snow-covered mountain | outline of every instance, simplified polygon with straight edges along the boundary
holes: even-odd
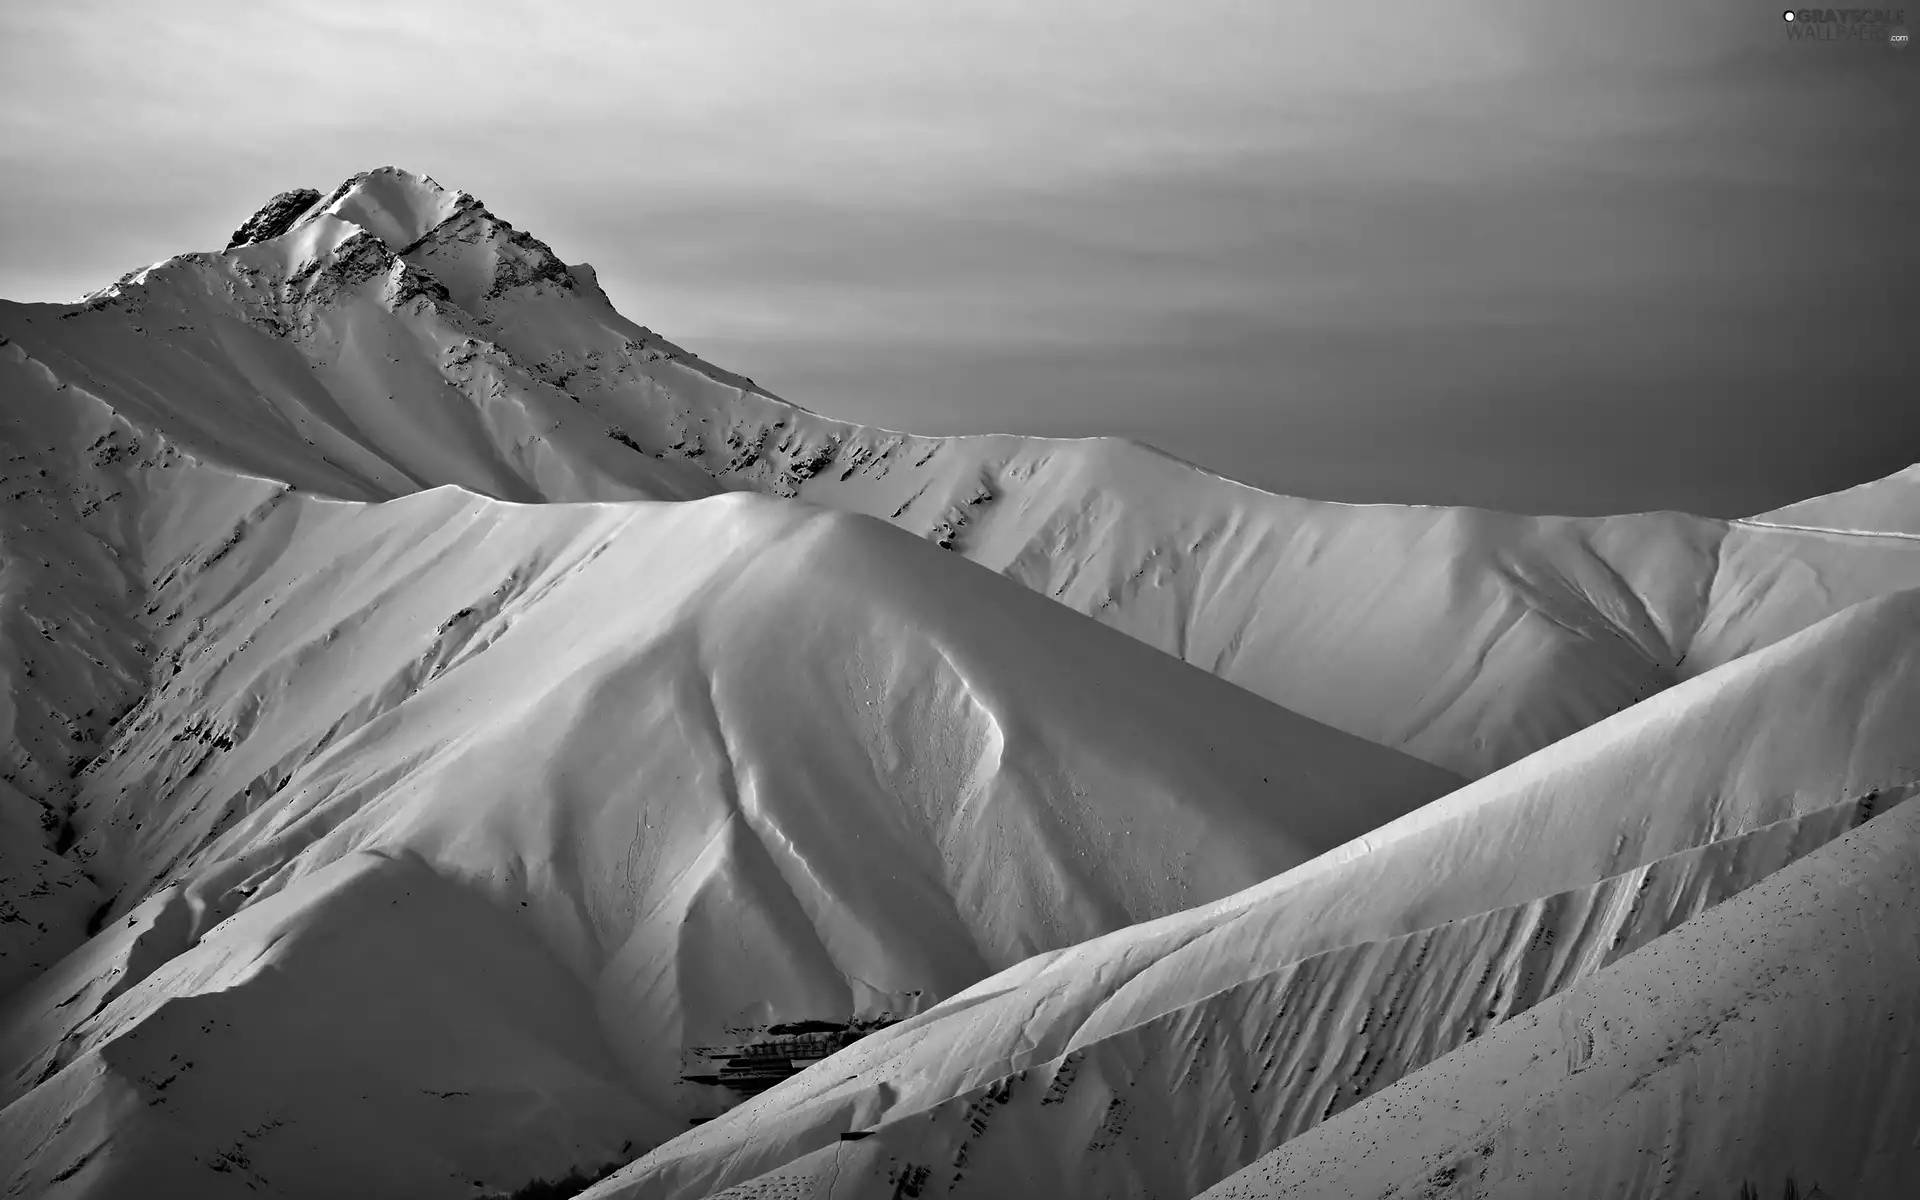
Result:
[[[23,949],[39,972],[0,1015],[7,1157],[43,1186],[112,1132],[114,1152],[92,1169],[104,1195],[138,1180],[190,1180],[272,1111],[286,1131],[252,1146],[232,1185],[330,1179],[348,1189],[367,1159],[327,1165],[326,1146],[362,1143],[396,1188],[444,1185],[427,1167],[482,1143],[496,1160],[561,1169],[660,1141],[728,1102],[722,1089],[681,1079],[702,1072],[699,1048],[755,1042],[780,1024],[895,1020],[1024,958],[1237,891],[1443,793],[1459,781],[1442,770],[1292,714],[877,520],[740,493],[684,503],[510,505],[447,485],[380,504],[324,499],[162,452],[109,465],[168,502],[37,497],[56,512],[113,511],[124,524],[97,533],[115,581],[146,582],[102,603],[98,629],[55,631],[81,654],[130,657],[125,630],[142,627],[156,677],[72,783],[65,852],[44,854],[47,939]],[[202,490],[228,517],[165,559],[153,543],[176,536],[175,494]],[[411,1110],[444,1092],[452,1131],[438,1144]],[[528,1084],[488,1059],[493,1040],[544,1086],[530,1126]],[[67,392],[105,431],[85,444],[117,445],[118,417]],[[176,1025],[200,1010],[221,1014],[184,1052]],[[541,979],[534,991],[494,994],[493,975]],[[140,1047],[162,1046],[193,1066],[161,1069]],[[491,1185],[524,1181],[472,1166]],[[345,982],[360,960],[378,977]]]
[[[594,1196],[1191,1196],[1274,1152],[1340,1156],[1318,1131],[1371,1121],[1413,1161],[1454,1136],[1379,1106],[1438,1072],[1494,1071],[1506,1017],[1572,1010],[1679,1039],[1691,1025],[1619,1007],[1676,938],[1781,871],[1894,870],[1920,774],[1920,509],[1912,472],[1740,522],[1661,513],[1585,520],[1274,497],[1125,441],[921,437],[839,423],[784,402],[620,317],[592,277],[464,194],[392,168],[273,198],[220,250],[160,262],[73,306],[0,304],[0,715],[14,736],[0,780],[0,1170],[11,1195],[489,1196],[573,1172],[615,1171]],[[1612,1081],[1644,1065],[1571,1034]],[[1727,953],[1760,972],[1801,935]],[[1832,1047],[1891,1046],[1822,1015]],[[1827,937],[1840,917],[1808,911],[1792,928]],[[1520,1130],[1526,1092],[1485,1109]]]
[[[802,1195],[887,1196],[908,1176],[923,1196],[1188,1196],[1570,985],[1635,969],[1635,950],[1920,790],[1920,591],[1866,604],[1607,720],[1301,867],[1226,900],[1020,964],[912,1021],[893,1027],[639,1161],[590,1194],[609,1198]],[[1385,1194],[1309,1188],[1300,1195]]]
[[[473,1183],[501,1187],[638,1152],[732,1102],[726,1067],[761,1043],[805,1057],[809,1027],[860,1028],[911,1014],[1021,959],[1235,892],[1447,792],[1458,776],[1289,712],[872,517],[718,488],[699,500],[515,504],[444,484],[378,502],[338,499],[206,461],[7,344],[10,544],[19,740],[10,794],[8,970],[17,987],[0,1012],[0,1154],[26,1188],[79,1179],[92,1195],[134,1188],[360,1187],[374,1162],[384,1186],[415,1195]],[[187,1050],[179,1023],[218,1010]],[[207,424],[245,450],[251,432]]]
[[[812,414],[686,352],[615,312],[587,266],[571,267],[468,195],[388,168],[348,180],[330,195],[298,192],[272,200],[224,252],[183,255],[132,274],[79,307],[0,305],[0,330],[60,383],[84,389],[199,456],[334,497],[378,500],[445,483],[508,500],[680,499],[743,488],[885,518],[1293,710],[1471,776],[1501,766],[1647,696],[1892,586],[1920,585],[1920,545],[1664,513],[1586,520],[1525,517],[1463,509],[1335,505],[1261,493],[1130,442],[997,436],[929,438],[848,424]]]

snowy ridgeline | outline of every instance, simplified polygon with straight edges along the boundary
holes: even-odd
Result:
[[[1122,440],[913,436],[821,418],[699,358],[614,311],[586,266],[572,266],[465,194],[389,168],[350,180],[329,195],[297,191],[271,201],[224,252],[187,254],[134,273],[77,309],[0,304],[0,330],[57,385],[80,388],[200,457],[327,496],[381,500],[448,483],[510,501],[689,499],[734,489],[797,497],[886,519],[1293,710],[1472,777],[1502,766],[1659,690],[1887,589],[1920,583],[1920,546],[1821,530],[1902,531],[1920,481],[1913,472],[1748,523],[1664,513],[1580,521],[1455,509],[1336,505],[1260,493]]]
[[[464,194],[388,169],[271,201],[222,250],[157,263],[72,308],[0,304],[2,689],[14,735],[0,799],[0,1162],[16,1195],[373,1196],[995,1196],[1530,1195],[1587,1179],[1633,1196],[1796,1187],[1867,1197],[1918,1170],[1906,1132],[1912,923],[1856,918],[1910,886],[1920,575],[1920,475],[1913,471],[1744,522],[1659,514],[1588,520],[1306,501],[1263,494],[1122,441],[922,437],[848,425],[794,407],[620,317],[592,278]],[[1847,1087],[1819,1089],[1820,1063],[1848,1062]]]

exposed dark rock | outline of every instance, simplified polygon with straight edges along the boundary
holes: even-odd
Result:
[[[235,231],[228,244],[227,250],[277,237],[286,232],[304,212],[311,208],[321,195],[317,189],[299,188],[277,194]]]
[[[566,1175],[553,1179],[533,1179],[511,1192],[490,1192],[481,1200],[561,1200],[578,1195],[626,1165],[627,1159],[622,1158],[593,1169],[574,1167]],[[622,1151],[631,1152],[631,1142]]]
[[[435,301],[447,301],[451,298],[448,289],[438,278],[402,259],[396,259],[388,277],[387,307],[396,310],[417,297],[426,296]]]
[[[813,1033],[838,1033],[846,1031],[848,1027],[847,1023],[808,1019],[798,1021],[771,1025],[767,1030],[768,1034],[775,1037],[799,1035]]]
[[[445,240],[462,227],[492,217],[477,198],[466,192],[456,193],[452,209],[447,216],[425,231],[412,242],[396,251],[401,256],[409,255],[430,243]]]
[[[709,1068],[684,1073],[682,1080],[724,1087],[739,1095],[751,1097],[869,1034],[894,1023],[891,1018],[847,1022],[804,1020],[768,1026],[761,1040],[726,1046],[698,1047],[692,1053]]]
[[[541,282],[551,283],[565,290],[573,290],[576,285],[566,266],[545,243],[495,217],[496,231],[502,242],[496,261],[494,276],[487,298],[494,298],[514,289]]]
[[[320,255],[289,277],[283,284],[290,299],[297,297],[305,302],[324,305],[332,302],[339,292],[391,272],[395,257],[380,238],[363,230],[356,230],[339,244],[331,254]]]
[[[348,193],[354,187],[369,178],[372,172],[360,172],[341,183],[324,201],[324,206],[329,207]]]

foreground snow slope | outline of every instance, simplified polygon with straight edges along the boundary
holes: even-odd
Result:
[[[891,1196],[904,1180],[919,1196],[1188,1196],[1506,1019],[1557,993],[1914,793],[1920,770],[1920,591],[1867,603],[1607,720],[1310,863],[1222,902],[1029,961],[862,1043],[647,1156],[589,1194],[607,1198],[812,1195]]]
[[[1259,694],[1327,723],[1472,776],[1502,765],[1674,683],[1891,587],[1920,585],[1920,543],[1755,526],[1664,513],[1586,520],[1525,517],[1459,509],[1334,505],[1266,494],[1125,441],[1012,437],[925,438],[830,420],[783,401],[621,317],[584,267],[567,267],[542,243],[494,216],[470,196],[388,168],[266,207],[228,251],[180,256],[136,273],[79,307],[0,305],[0,334],[15,339],[57,379],[97,393],[126,417],[209,459],[341,498],[385,498],[448,482],[508,500],[681,499],[736,488],[794,497],[885,518]]]
[[[152,640],[149,689],[72,782],[72,844],[58,861],[85,871],[99,900],[91,939],[15,993],[0,1014],[0,1162],[16,1163],[8,1185],[111,1197],[152,1185],[307,1194],[467,1195],[634,1154],[726,1105],[718,1089],[680,1081],[700,1046],[754,1039],[779,1022],[879,1020],[908,1015],[1024,958],[1235,892],[1451,790],[1457,776],[1283,710],[877,520],[740,493],[676,503],[514,505],[444,486],[378,504],[326,499],[194,464],[187,483],[232,506],[227,522],[163,553],[142,539],[156,524],[132,496],[115,500],[130,580],[115,617]],[[33,412],[110,416],[99,402],[69,388]]]
[[[410,854],[350,853],[218,925],[122,991],[85,984],[72,1001],[94,1013],[62,1048],[65,1066],[0,1112],[0,1161],[13,1194],[76,1196],[468,1196],[628,1155],[636,1138],[659,1137],[676,1123],[638,1098],[620,1077],[598,1025],[592,994],[544,945],[535,928]],[[149,936],[194,937],[174,892]]]
[[[1920,805],[1908,804],[1873,820],[1526,1015],[1335,1118],[1206,1193],[1209,1200],[1414,1196],[1484,1200],[1561,1195],[1660,1197],[1737,1194],[1749,1183],[1763,1196],[1791,1194],[1865,1198],[1910,1196],[1920,1173],[1920,1063],[1920,922]]]

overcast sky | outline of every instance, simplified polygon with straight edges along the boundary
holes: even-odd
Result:
[[[1167,0],[702,0],[698,3],[18,0],[0,6],[0,296],[65,301],[167,254],[214,247],[268,195],[391,162],[467,190],[572,261],[591,261],[623,312],[779,394],[829,414],[923,432],[1123,433],[1272,490],[1338,499],[1457,503],[1569,514],[1667,507],[1736,515],[1884,474],[1920,458],[1920,165],[1920,52],[1875,44],[1791,43],[1768,0],[1399,0],[1372,4]]]

